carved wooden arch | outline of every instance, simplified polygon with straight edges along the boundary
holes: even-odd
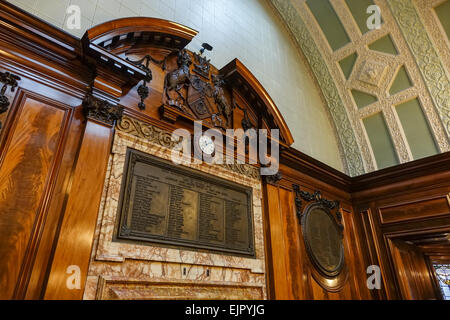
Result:
[[[132,53],[142,59],[151,50],[166,54],[166,57],[184,49],[189,42],[196,36],[197,31],[177,23],[161,19],[141,17],[135,18],[123,18],[103,23],[88,30],[82,38],[83,47],[88,56],[94,57],[97,61],[108,64],[109,69],[116,68],[122,71],[131,73],[135,79],[144,80],[145,76],[141,73],[137,75],[135,70],[128,66],[127,54]],[[225,94],[234,108],[234,91],[244,98],[248,107],[257,115],[252,124],[256,128],[280,129],[280,143],[282,147],[290,146],[294,141],[291,133],[279,110],[267,92],[252,73],[237,59],[235,59],[219,70],[211,66],[215,71],[216,75],[223,77],[227,89]],[[180,117],[190,120],[196,120],[196,114],[184,114],[175,108],[164,107],[162,119],[174,121]],[[123,96],[128,93],[128,89],[122,89]],[[166,72],[171,72],[170,68]]]
[[[140,17],[134,18],[123,18],[103,23],[88,30],[84,35],[83,40],[101,47],[109,51],[123,45],[134,45],[139,43],[150,46],[158,46],[166,48],[181,49],[187,45],[198,32],[190,28],[174,22],[156,18]]]

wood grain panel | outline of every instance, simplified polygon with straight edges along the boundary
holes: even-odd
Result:
[[[290,285],[287,279],[287,274],[288,272],[286,266],[285,257],[286,251],[284,239],[284,229],[281,216],[282,212],[280,208],[279,188],[268,184],[266,187],[267,192],[268,210],[270,230],[271,247],[272,249],[273,277],[275,296],[276,299],[289,299],[291,296],[289,292],[290,288]]]
[[[434,290],[432,277],[430,274],[423,254],[418,247],[401,240],[395,240],[388,242],[392,253],[393,261],[398,278],[403,299],[414,300],[419,300],[436,299],[436,295]]]
[[[47,270],[52,253],[55,237],[61,224],[63,209],[70,185],[71,177],[75,164],[80,144],[81,135],[83,132],[85,124],[84,116],[82,113],[82,107],[74,108],[73,116],[66,134],[66,141],[64,145],[64,151],[61,155],[61,161],[53,190],[51,199],[49,200],[47,216],[37,252],[26,291],[25,299],[42,299],[45,287],[44,287],[47,277]]]
[[[11,129],[7,143],[3,150],[0,173],[0,298],[11,298],[15,289],[19,274],[26,259],[26,255],[33,237],[33,230],[37,229],[42,218],[44,202],[50,179],[54,165],[55,155],[61,139],[61,130],[64,124],[65,110],[49,105],[30,97],[24,95],[20,105],[15,126]]]
[[[293,195],[291,191],[281,188],[280,189],[280,196],[281,214],[283,221],[283,223],[286,247],[286,253],[285,257],[286,261],[286,265],[289,271],[287,274],[287,279],[290,284],[289,291],[290,289],[290,298],[295,299],[301,299],[306,296],[305,290],[305,286],[302,286],[302,276],[304,272],[303,267],[299,260],[300,247],[298,233],[298,221],[295,215]]]
[[[79,153],[68,200],[55,252],[45,295],[45,299],[81,299],[84,291],[96,222],[110,149],[111,139],[111,128],[88,119]],[[67,269],[70,265],[78,266],[81,271],[81,289],[71,289],[66,286],[67,278],[71,275],[66,273]]]
[[[450,200],[449,195],[445,196],[406,203],[393,206],[388,206],[379,208],[381,223],[386,224],[411,220],[422,219],[450,214]]]

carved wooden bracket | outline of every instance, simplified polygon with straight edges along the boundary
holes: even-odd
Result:
[[[321,192],[316,190],[312,193],[306,191],[300,190],[299,185],[293,184],[293,189],[295,193],[296,212],[300,222],[303,215],[302,208],[303,200],[307,202],[313,202],[321,204],[322,206],[331,210],[337,209],[336,213],[336,217],[338,221],[341,228],[343,228],[342,221],[342,216],[340,212],[340,201],[333,201],[322,198]]]
[[[95,98],[92,94],[88,94],[83,103],[84,110],[86,117],[94,120],[99,121],[110,126],[114,126],[114,124],[122,119],[123,111],[123,107],[119,105],[115,105],[105,100],[101,100],[97,98]]]
[[[11,92],[14,92],[15,88],[18,86],[18,82],[19,80],[20,82],[21,78],[8,72],[0,72],[0,82],[4,84],[3,85],[0,91],[0,114],[5,113],[8,109],[10,103],[8,99],[5,94],[8,86],[12,87],[11,88]],[[0,121],[0,129],[2,128],[2,124]]]
[[[271,175],[266,175],[262,176],[264,181],[268,184],[277,185],[278,183],[282,178],[282,173],[280,172],[275,173],[277,174]]]

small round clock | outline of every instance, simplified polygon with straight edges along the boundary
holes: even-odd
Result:
[[[214,153],[215,149],[215,145],[211,137],[203,135],[199,138],[198,143],[198,144],[201,150],[206,154],[211,155]]]

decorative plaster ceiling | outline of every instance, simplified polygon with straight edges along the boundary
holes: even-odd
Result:
[[[379,162],[380,156],[374,152],[383,152],[369,136],[373,135],[364,124],[364,120],[376,115],[382,115],[399,164],[414,160],[413,154],[421,154],[415,150],[423,143],[436,145],[427,149],[434,153],[450,151],[450,45],[444,29],[434,8],[449,0],[364,0],[364,3],[374,3],[380,8],[382,17],[381,28],[372,30],[365,28],[361,22],[361,15],[355,16],[355,10],[361,10],[361,3],[350,0],[329,0],[331,5],[350,41],[339,41],[344,44],[339,47],[334,43],[330,46],[330,38],[338,34],[329,35],[330,31],[317,21],[328,21],[317,12],[317,2],[312,8],[310,0],[270,0],[286,24],[295,41],[310,65],[328,105],[343,151],[348,173],[353,176],[376,170],[388,165]],[[416,127],[428,130],[429,134],[411,136],[410,130],[406,130],[405,119],[401,119],[396,107],[417,99],[421,108],[415,109],[417,122],[422,116],[424,125]],[[364,95],[373,99],[361,104],[359,99],[364,99]],[[329,13],[330,7],[322,0],[313,0],[323,2]],[[354,97],[353,92],[361,92],[360,97]],[[336,19],[330,15],[329,21]]]

